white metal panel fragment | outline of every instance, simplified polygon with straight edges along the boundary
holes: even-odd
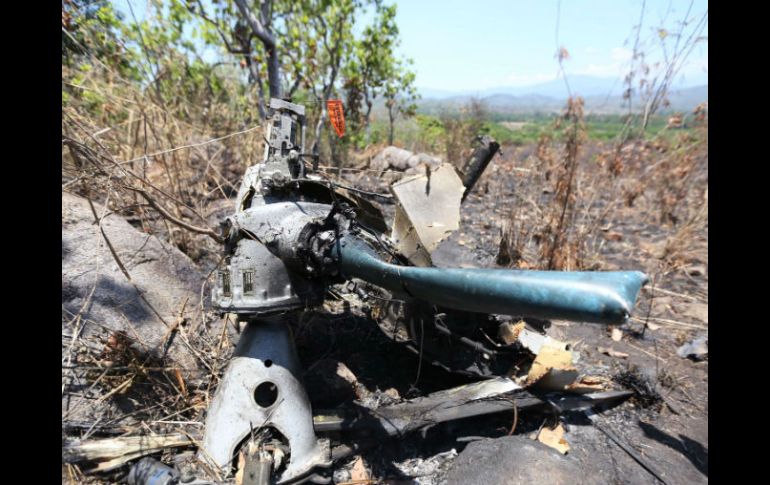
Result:
[[[391,189],[398,203],[393,227],[392,238],[399,250],[414,264],[420,266],[428,266],[432,264],[430,254],[442,241],[459,228],[460,216],[460,205],[465,188],[454,166],[448,163],[443,163],[433,170],[429,170],[424,174],[406,178],[392,184]]]

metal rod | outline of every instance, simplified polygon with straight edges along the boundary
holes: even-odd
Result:
[[[612,324],[625,323],[634,305],[641,286],[647,282],[647,276],[637,271],[579,272],[488,269],[433,268],[394,265],[382,261],[374,250],[361,240],[349,235],[337,242],[337,256],[343,276],[360,278],[392,291],[399,292],[452,309],[467,311]]]

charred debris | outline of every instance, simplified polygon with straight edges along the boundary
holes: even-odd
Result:
[[[263,160],[247,169],[232,213],[222,224],[224,252],[211,296],[213,309],[242,323],[243,332],[206,413],[204,429],[171,436],[117,437],[67,442],[63,449],[65,463],[131,465],[128,484],[218,483],[259,484],[330,483],[335,463],[376,445],[443,422],[496,413],[513,413],[512,434],[520,413],[584,413],[595,423],[602,409],[622,402],[633,393],[614,389],[608,378],[581,374],[576,366],[580,356],[569,344],[547,336],[545,321],[553,319],[621,325],[629,318],[646,275],[636,271],[574,272],[434,267],[431,254],[459,225],[462,203],[500,147],[493,139],[480,137],[462,175],[450,163],[421,163],[415,172],[390,185],[391,194],[373,194],[334,183],[314,170],[318,160],[305,152],[305,107],[284,100],[272,99]],[[419,357],[420,363],[466,379],[466,384],[405,400],[397,395],[384,399],[358,387],[350,370],[338,369],[336,374],[356,390],[348,404],[331,409],[312,409],[290,323],[307,309],[318,306],[331,297],[376,322],[386,337]],[[537,439],[565,454],[569,448],[557,425],[540,430]],[[171,466],[148,456],[193,446],[196,454]],[[375,200],[390,197],[396,206],[393,225],[390,229]]]

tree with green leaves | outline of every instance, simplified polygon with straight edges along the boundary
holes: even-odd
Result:
[[[396,6],[374,0],[149,0],[140,20],[135,15],[130,1],[124,19],[109,2],[96,5],[84,0],[64,0],[62,10],[63,66],[76,58],[91,61],[90,56],[104,62],[124,80],[152,98],[163,109],[172,108],[188,121],[194,118],[210,122],[214,103],[236,103],[241,126],[252,117],[248,113],[256,108],[260,119],[264,119],[268,98],[286,96],[306,105],[311,128],[310,149],[316,156],[327,143],[334,159],[340,145],[358,145],[362,140],[368,143],[373,108],[380,99],[388,105],[391,122],[400,115],[408,116],[414,113],[414,75],[396,53],[399,32],[396,23]],[[339,140],[327,126],[326,101],[336,98],[344,99],[348,128],[345,140]],[[354,27],[366,12],[373,12],[372,21],[361,30]],[[218,54],[214,60],[202,54],[204,49]]]
[[[287,23],[290,45],[297,48],[297,52],[303,52],[303,46],[316,55],[312,58],[308,58],[298,62],[296,55],[291,54],[287,56],[292,59],[296,78],[300,79],[314,98],[319,113],[314,130],[314,139],[311,152],[315,155],[319,154],[322,130],[327,117],[326,101],[335,97],[340,72],[349,55],[354,41],[353,28],[356,13],[360,11],[362,3],[355,0],[301,0],[293,3],[297,13],[287,18]],[[337,143],[330,137],[330,148],[334,151]]]
[[[387,79],[385,86],[385,96],[389,119],[389,132],[388,139],[391,146],[394,141],[394,125],[396,116],[411,117],[416,114],[417,107],[416,102],[419,96],[414,85],[415,77],[415,73],[405,68],[402,63],[396,63]]]
[[[124,20],[110,3],[94,2],[86,0],[63,0],[62,5],[62,67],[70,69],[88,69],[95,63],[100,63],[115,71],[117,75],[135,81],[141,78],[136,69],[136,53],[122,42],[121,36]]]
[[[370,141],[370,121],[374,102],[378,96],[384,96],[387,87],[392,90],[395,86],[391,77],[398,72],[397,60],[395,50],[398,44],[398,28],[395,21],[396,13],[396,5],[388,6],[377,3],[375,21],[365,28],[360,39],[355,41],[349,60],[344,69],[343,75],[347,106],[347,116],[354,131],[365,131],[365,143]]]
[[[258,108],[263,119],[265,114],[265,78],[268,97],[294,96],[301,85],[311,94],[321,112],[315,132],[316,146],[320,137],[320,128],[325,118],[325,100],[329,98],[336,86],[338,75],[352,40],[352,25],[362,2],[351,0],[258,0],[254,1],[240,0],[225,1],[213,0],[210,10],[199,0],[187,2],[187,7],[204,21],[202,36],[209,44],[223,46],[228,53],[243,57],[241,66],[249,68],[249,81],[258,87]]]
[[[404,99],[413,99],[413,76],[399,71],[406,66],[396,58],[395,49],[398,44],[398,31],[395,21],[396,7],[384,5],[380,0],[213,0],[208,10],[201,0],[188,1],[186,7],[204,21],[200,35],[211,45],[220,45],[229,53],[242,57],[242,66],[249,69],[249,81],[257,86],[259,113],[264,117],[265,91],[273,98],[284,94],[288,97],[299,96],[312,101],[311,117],[315,122],[312,152],[318,154],[326,117],[326,100],[344,94],[350,130],[355,138],[359,131],[368,129],[374,101],[388,90],[394,100],[398,93],[405,93]],[[376,9],[373,23],[364,28],[360,38],[354,37],[353,28],[357,16],[369,7]],[[413,114],[410,104],[398,102],[393,105],[393,113]],[[330,136],[332,150],[337,143]]]

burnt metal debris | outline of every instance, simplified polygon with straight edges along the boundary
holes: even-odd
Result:
[[[464,175],[463,184],[466,188],[461,200],[464,201],[475,185],[494,156],[500,149],[500,145],[488,135],[482,135],[476,138],[476,145],[470,158],[463,168]]]
[[[212,294],[213,305],[219,312],[234,314],[247,325],[209,409],[199,458],[225,477],[232,476],[239,449],[249,445],[244,470],[271,470],[275,483],[330,482],[329,468],[334,459],[351,453],[333,448],[321,432],[373,428],[393,437],[432,423],[512,409],[517,401],[522,409],[545,404],[558,410],[583,409],[624,398],[627,393],[545,398],[521,390],[534,380],[531,376],[516,380],[509,375],[511,349],[495,347],[477,337],[480,330],[495,335],[502,324],[511,325],[508,316],[623,324],[631,313],[640,287],[648,280],[644,274],[632,271],[576,272],[441,268],[431,267],[429,255],[439,237],[430,234],[431,244],[418,239],[414,247],[422,246],[422,256],[414,262],[384,229],[383,219],[352,190],[343,190],[313,170],[318,161],[305,152],[305,107],[284,100],[272,99],[263,161],[247,169],[235,203],[234,214],[223,222],[225,253]],[[377,409],[377,414],[358,413],[354,418],[332,413],[314,416],[300,377],[301,371],[286,317],[322,302],[330,287],[348,281],[353,293],[379,307],[382,329],[412,350],[421,342],[420,357],[441,368],[489,380]],[[474,156],[464,184],[450,196],[459,199],[468,193],[499,146],[488,141]],[[405,201],[402,235],[422,224]],[[572,353],[565,347],[542,345],[556,356],[572,363]],[[426,192],[442,189],[429,174],[418,182]],[[543,356],[544,368],[534,381],[559,368]],[[430,201],[444,199],[425,197],[426,211],[434,209]],[[462,353],[446,350],[460,348],[471,357],[463,358]],[[529,351],[526,342],[517,347]]]

